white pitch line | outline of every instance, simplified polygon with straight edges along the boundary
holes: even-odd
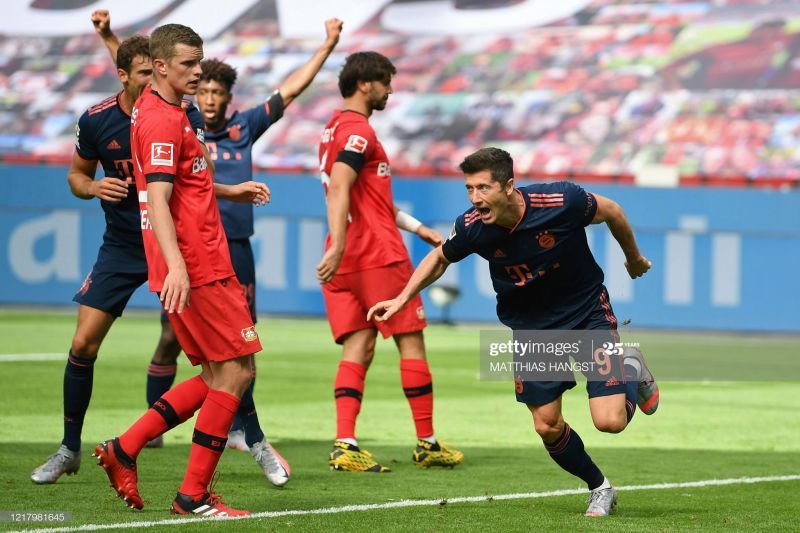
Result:
[[[0,363],[7,362],[18,362],[41,361],[49,361],[66,360],[66,353],[13,353],[11,354],[0,354]]]
[[[177,519],[141,522],[128,522],[109,524],[87,524],[81,526],[14,531],[10,533],[55,533],[79,531],[94,531],[108,529],[125,529],[173,526],[199,522],[216,521],[226,521],[293,516],[327,514],[423,506],[436,506],[460,503],[485,502],[495,500],[533,499],[559,496],[587,494],[587,489],[565,489],[546,492],[516,493],[487,496],[459,497],[431,500],[404,500],[375,504],[367,504],[300,510],[291,510],[255,513],[246,517],[216,518],[204,518],[196,517]],[[790,475],[701,480],[697,481],[624,486],[615,487],[617,491],[662,490],[668,489],[704,487],[800,480],[800,473]]]

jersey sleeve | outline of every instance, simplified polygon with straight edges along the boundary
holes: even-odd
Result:
[[[248,124],[251,135],[251,143],[256,141],[270,126],[276,122],[283,116],[284,108],[284,103],[283,98],[277,89],[270,96],[263,105],[257,106],[242,113]]]
[[[205,145],[204,133],[205,135],[205,122],[198,108],[192,103],[184,100],[185,106],[185,111],[190,124],[198,140]]]
[[[75,140],[76,152],[83,160],[100,160],[100,155],[96,145],[94,128],[89,118],[88,112],[84,112],[79,119],[75,129],[76,138]]]
[[[452,263],[460,261],[469,255],[474,251],[467,233],[464,221],[464,216],[460,215],[456,220],[452,228],[449,236],[442,246],[442,253],[447,260]]]
[[[136,141],[138,152],[142,158],[142,171],[148,183],[155,181],[173,181],[177,172],[182,139],[182,128],[180,123],[171,117],[143,116],[139,115]]]
[[[574,183],[564,181],[564,206],[570,221],[577,227],[585,227],[591,223],[597,211],[597,201],[595,196]]]
[[[359,173],[365,164],[371,157],[377,144],[377,139],[373,129],[365,122],[356,122],[340,125],[335,132],[336,140],[334,149],[336,158],[334,162],[343,162]]]

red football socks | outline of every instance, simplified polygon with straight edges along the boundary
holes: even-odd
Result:
[[[199,375],[180,383],[165,393],[162,397],[155,401],[152,407],[123,434],[119,438],[121,448],[134,460],[149,441],[188,419],[192,417],[197,410],[203,403],[209,391],[208,387]]]
[[[400,358],[400,364],[401,384],[410,406],[418,438],[429,437],[434,434],[433,421],[433,395],[432,378],[427,361],[420,359]]]
[[[334,385],[337,419],[337,439],[347,438],[354,439],[356,419],[360,411],[365,379],[367,369],[362,365],[354,362],[340,361]]]
[[[207,487],[215,470],[221,455],[225,448],[229,430],[240,402],[239,398],[227,392],[211,389],[208,393],[198,415],[194,430],[189,461],[184,479],[179,492],[197,500],[207,492]]]

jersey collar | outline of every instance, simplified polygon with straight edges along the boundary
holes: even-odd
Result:
[[[211,129],[206,126],[206,131],[210,133],[219,133],[225,130],[229,124],[230,120],[229,118],[225,118],[223,124],[217,129]],[[231,119],[233,118],[232,116]]]
[[[527,205],[524,199],[523,195],[519,189],[515,189],[515,190],[523,201],[523,210],[518,221],[516,222],[514,226],[510,228],[506,226],[497,225],[509,231],[509,233],[513,233],[519,225],[524,218],[527,210]]]
[[[116,94],[116,102],[119,109],[124,115],[130,118],[130,114],[126,112],[125,111],[121,103],[121,97],[124,91],[125,90],[123,90]]]
[[[160,99],[165,103],[171,106],[181,108],[181,104],[177,104],[170,102],[165,99],[151,86],[149,86],[150,92],[154,95],[158,97]]]

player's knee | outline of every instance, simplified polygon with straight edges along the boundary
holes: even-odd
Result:
[[[172,365],[177,364],[178,356],[180,352],[179,347],[178,350],[172,350],[168,351],[158,350],[156,352],[153,356],[152,361],[159,365]]]
[[[168,325],[163,325],[162,327],[161,334],[159,340],[160,345],[166,348],[170,348],[179,347],[179,343],[176,335],[173,329]]]
[[[366,348],[362,353],[360,364],[368,369],[370,366],[374,358],[374,345],[372,349]]]
[[[77,332],[72,340],[71,349],[72,354],[79,357],[89,359],[93,359],[97,357],[102,340],[91,335],[88,335],[82,332]]]
[[[607,416],[597,420],[594,420],[594,425],[599,431],[607,433],[620,433],[627,427],[627,420],[625,416]]]
[[[254,368],[250,365],[246,365],[241,368],[240,375],[240,380],[239,382],[246,390],[249,386],[255,376]]]
[[[541,437],[544,442],[551,442],[558,438],[563,433],[564,427],[564,420],[560,417],[538,417],[534,416],[534,427],[537,434]]]
[[[154,361],[159,364],[175,364],[181,351],[181,346],[173,330],[168,323],[162,323],[162,328],[161,333],[153,358]]]
[[[426,360],[424,340],[422,332],[413,332],[411,333],[394,335],[395,342],[402,358]]]
[[[376,344],[376,336],[373,331],[363,330],[345,336],[343,346],[342,359],[348,361],[356,363],[368,368],[373,360]]]

